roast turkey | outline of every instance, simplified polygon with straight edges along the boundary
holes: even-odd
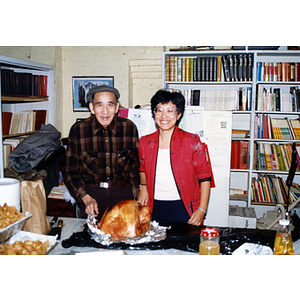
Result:
[[[110,211],[104,213],[101,219],[97,224],[97,227],[102,230],[106,234],[110,234],[113,239],[116,240],[124,239],[125,238],[138,237],[142,235],[149,229],[152,216],[150,208],[147,206],[142,205],[133,200],[123,200],[115,205]]]

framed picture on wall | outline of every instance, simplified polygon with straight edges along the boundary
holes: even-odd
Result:
[[[89,111],[89,106],[86,97],[89,90],[97,86],[102,85],[114,86],[114,77],[112,76],[73,76],[72,78],[73,94],[73,110],[74,112],[81,111]]]

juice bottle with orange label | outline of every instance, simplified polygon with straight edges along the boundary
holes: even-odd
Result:
[[[277,255],[294,255],[294,253],[292,239],[289,224],[290,224],[289,220],[285,219],[281,219],[279,222],[277,231],[274,243],[274,254]]]
[[[200,237],[199,254],[202,255],[218,255],[220,254],[219,235],[219,230],[214,228],[208,228],[203,228],[200,233]]]

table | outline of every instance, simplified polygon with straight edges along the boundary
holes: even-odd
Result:
[[[69,248],[64,248],[62,245],[62,241],[68,239],[72,234],[76,232],[80,232],[84,230],[84,226],[86,223],[86,219],[74,218],[63,217],[58,219],[63,219],[63,225],[61,234],[61,238],[59,242],[55,247],[48,255],[71,255],[83,253],[96,253],[100,251],[106,254],[110,254],[141,255],[198,255],[198,253],[187,252],[176,249],[156,250],[132,250],[128,249],[124,250],[109,250],[101,249],[93,247],[85,247],[73,246]],[[50,221],[53,217],[48,216]]]
[[[140,249],[135,249],[126,245],[115,247],[105,247],[83,246],[74,245],[68,248],[62,247],[62,242],[68,240],[75,235],[84,232],[86,221],[85,219],[63,217],[62,219],[64,223],[61,234],[61,240],[49,254],[50,255],[70,255],[84,253],[100,253],[115,254],[140,255],[198,255],[199,235],[201,228],[186,224],[181,223],[172,225],[172,229],[168,230],[168,235],[166,240],[161,242],[156,242],[148,244]],[[271,230],[242,229],[226,228],[220,228],[220,236],[221,254],[232,254],[231,252],[236,249],[241,245],[246,242],[260,243],[273,248],[273,244],[276,232]],[[295,254],[300,254],[300,239],[296,239],[293,243]],[[229,252],[228,247],[232,248]],[[51,220],[53,217],[47,217]]]

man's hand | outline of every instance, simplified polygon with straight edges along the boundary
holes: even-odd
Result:
[[[82,199],[82,200],[84,203],[86,208],[85,209],[85,213],[88,214],[92,215],[96,217],[97,217],[99,213],[98,206],[96,200],[89,195],[85,195]]]

